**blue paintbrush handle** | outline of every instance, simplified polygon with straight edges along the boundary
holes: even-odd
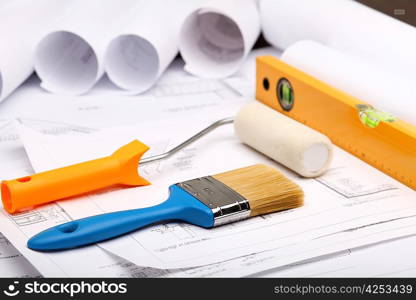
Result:
[[[98,215],[73,221],[50,228],[36,235],[29,240],[27,244],[30,249],[44,251],[60,250],[82,246],[113,238],[130,232],[157,222],[169,220],[181,220],[189,223],[208,228],[213,226],[214,218],[211,209],[178,186],[174,185],[170,187],[170,196],[168,200],[156,206],[140,209],[122,211]]]

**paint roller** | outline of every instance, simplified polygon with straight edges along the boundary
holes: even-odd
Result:
[[[116,185],[129,186],[137,186],[151,184],[137,173],[137,164],[143,165],[168,158],[187,146],[213,130],[223,125],[234,123],[235,133],[243,143],[253,148],[304,177],[315,177],[321,175],[328,167],[332,158],[332,145],[329,139],[320,133],[296,121],[281,114],[257,101],[253,101],[243,107],[234,118],[228,118],[217,121],[166,153],[142,159],[142,155],[150,148],[137,140],[123,146],[110,156],[32,175],[12,180],[3,181],[1,187],[1,194],[4,207],[10,214],[42,204],[79,195],[96,190]]]

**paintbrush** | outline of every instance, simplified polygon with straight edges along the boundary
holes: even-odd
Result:
[[[168,199],[160,204],[152,207],[122,211],[98,215],[73,221],[47,229],[31,238],[27,244],[30,249],[41,251],[47,251],[68,249],[95,243],[122,235],[161,221],[178,220],[206,228],[210,228],[251,217],[294,208],[303,205],[303,192],[300,187],[275,169],[265,165],[259,164],[210,176],[203,177],[186,181],[172,185],[169,189],[170,195]]]

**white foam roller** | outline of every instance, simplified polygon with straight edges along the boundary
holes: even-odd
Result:
[[[305,177],[315,177],[321,175],[329,166],[332,159],[332,145],[329,139],[324,135],[280,113],[257,101],[253,101],[242,108],[238,113],[235,119],[234,125],[236,134],[242,142],[248,145],[299,174]]]

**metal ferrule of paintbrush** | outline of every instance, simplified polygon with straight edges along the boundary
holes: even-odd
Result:
[[[176,184],[177,186],[185,190],[211,209],[214,219],[213,227],[228,223],[244,219],[250,217],[250,205],[248,200],[238,193],[220,181],[211,176],[208,176],[195,179]]]

